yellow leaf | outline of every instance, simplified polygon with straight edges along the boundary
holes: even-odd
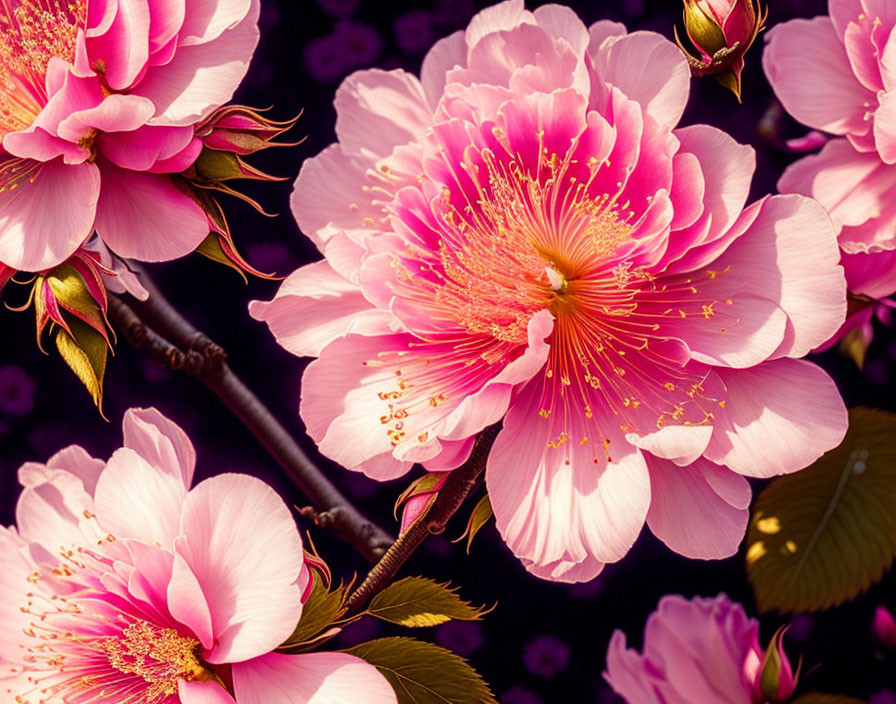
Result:
[[[483,616],[483,611],[460,599],[456,592],[445,585],[420,577],[410,577],[395,582],[374,597],[368,608],[369,614],[383,620],[407,627],[430,627],[452,620],[477,621]]]
[[[85,386],[102,415],[103,383],[107,359],[108,345],[104,337],[90,326],[77,319],[72,318],[68,322],[74,338],[62,328],[58,328],[55,340],[59,352],[68,365]]]
[[[473,539],[479,531],[494,515],[489,496],[486,494],[480,500],[474,508],[469,519],[464,533],[454,543],[467,538],[466,552],[469,554]]]
[[[755,503],[747,537],[747,568],[760,612],[775,610],[782,612],[824,610],[855,597],[879,580],[896,555],[896,415],[870,408],[857,408],[850,411],[850,428],[842,444],[802,472],[776,479],[762,492]]]
[[[497,704],[489,688],[476,671],[462,658],[438,646],[411,638],[394,637],[381,639],[362,644],[345,651],[374,665],[394,688],[398,704]]]

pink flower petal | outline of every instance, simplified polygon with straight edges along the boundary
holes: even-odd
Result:
[[[249,308],[253,318],[267,323],[272,333],[281,345],[297,356],[319,356],[323,348],[336,338],[351,333],[364,335],[388,333],[391,316],[384,311],[375,310],[363,295],[359,286],[336,273],[326,260],[301,267],[284,281],[273,300],[269,302],[252,301]]]
[[[640,103],[647,114],[654,118],[662,127],[670,129],[678,123],[686,105],[689,92],[690,72],[686,61],[680,50],[661,35],[650,32],[636,32],[618,38],[601,46],[597,56],[593,56],[597,78],[619,88],[627,97]]]
[[[835,385],[829,376],[817,366],[801,360],[778,359],[750,369],[734,370],[717,369],[718,374],[729,390],[724,412],[716,411],[714,434],[704,456],[745,476],[765,477],[794,472],[807,466],[842,440],[847,428],[846,410]]]
[[[119,539],[131,538],[170,547],[179,533],[181,507],[187,494],[182,479],[152,466],[136,452],[126,447],[116,451],[109,460],[96,486],[95,497],[97,520],[102,527]]]
[[[184,22],[180,30],[181,46],[187,46],[209,42],[219,37],[227,30],[244,20],[252,7],[250,0],[189,0],[186,4],[186,10]]]
[[[81,480],[85,491],[92,497],[99,477],[106,464],[103,460],[94,458],[79,446],[70,446],[59,451],[48,460],[46,466],[50,469],[61,469],[74,475]],[[19,471],[19,479],[23,486],[27,486],[29,482],[23,478],[24,468]]]
[[[849,288],[853,292],[866,295],[875,298],[882,298],[892,295],[896,290],[896,250],[870,254],[844,254],[842,260]]]
[[[121,168],[137,171],[153,170],[158,172],[155,168],[160,162],[170,159],[187,149],[194,140],[194,131],[192,127],[164,127],[144,125],[138,129],[128,132],[106,133],[99,135],[98,144],[103,157]],[[177,164],[183,167],[175,170],[184,171],[199,154],[194,150],[187,164]]]
[[[154,106],[149,100],[135,95],[112,94],[104,99],[98,106],[85,110],[73,112],[60,122],[58,128],[59,137],[76,142],[92,130],[98,130],[104,132],[127,132],[135,130],[145,124],[154,115]]]
[[[658,694],[651,685],[650,677],[645,671],[645,667],[642,655],[634,650],[626,648],[626,639],[624,633],[619,630],[615,630],[611,637],[607,654],[607,669],[604,676],[615,692],[621,696],[627,702],[641,704],[679,704],[675,702],[669,702],[660,699]]]
[[[131,409],[126,412],[123,420],[124,446],[133,450],[156,469],[180,481],[187,490],[191,487],[196,458],[196,453],[190,440],[181,428],[165,417],[154,408],[148,409]]]
[[[457,67],[464,67],[466,63],[467,47],[464,31],[460,30],[435,43],[423,59],[420,81],[430,108],[434,109],[438,104],[445,86],[447,72]]]
[[[0,525],[0,562],[4,566],[0,573],[0,694],[14,702],[10,692],[16,692],[16,682],[10,680],[15,674],[21,672],[20,658],[22,634],[30,625],[33,620],[33,615],[23,612],[27,581],[34,568],[23,555],[24,541],[12,530]]]
[[[396,695],[386,680],[375,667],[356,657],[342,653],[321,653],[286,655],[273,653],[233,666],[233,678],[236,697],[239,704],[360,704],[397,704]]]
[[[189,628],[208,652],[217,646],[217,634],[213,620],[212,607],[197,576],[188,563],[184,553],[189,553],[188,538],[181,536],[175,542],[170,581],[167,590],[167,602],[171,615],[181,623]]]
[[[303,563],[303,554],[300,536],[289,510],[277,494],[261,481],[245,475],[223,474],[204,481],[191,491],[183,505],[180,530],[185,540],[178,545],[178,552],[197,579],[210,609],[216,644],[204,656],[211,663],[240,662],[270,651],[284,641],[293,631],[301,613],[300,591],[296,583]]]
[[[334,102],[337,113],[336,132],[342,149],[347,153],[369,154],[379,158],[389,156],[395,147],[416,141],[421,138],[431,123],[431,111],[427,104],[420,81],[416,77],[401,70],[385,71],[377,69],[373,69],[355,73],[344,81],[337,91]]]
[[[702,455],[712,435],[712,426],[684,426],[668,425],[653,433],[641,436],[632,433],[627,435],[626,439],[637,447],[650,453],[656,457],[672,461],[676,465],[683,466],[688,465]]]
[[[787,112],[809,127],[840,135],[850,133],[865,134],[871,125],[864,119],[868,104],[875,100],[875,95],[859,83],[852,71],[843,45],[837,38],[831,20],[827,17],[817,17],[811,20],[794,20],[774,27],[767,35],[767,45],[762,57],[764,70],[776,94]]]
[[[492,6],[488,7],[474,16],[467,27],[465,36],[468,47],[472,49],[486,36],[493,33],[512,30],[523,24],[535,25],[534,15],[525,10],[523,0],[506,0]]]
[[[817,202],[799,195],[767,197],[744,212],[748,218],[750,209],[759,209],[758,215],[744,234],[737,239],[712,268],[731,266],[730,275],[745,281],[745,291],[776,301],[789,317],[784,341],[775,353],[779,356],[801,357],[834,334],[846,316],[845,279],[839,263],[840,254],[829,217]]]
[[[104,69],[104,76],[110,87],[115,90],[124,90],[130,88],[144,69],[149,57],[149,37],[150,13],[148,0],[118,0],[116,16],[107,31],[100,35],[93,32],[88,34],[87,45],[92,63],[102,62]]]
[[[599,441],[580,443],[578,439],[591,433],[585,426],[583,410],[568,414],[566,432],[571,439],[557,448],[547,446],[560,431],[538,413],[541,402],[541,381],[524,387],[505,418],[504,425],[489,456],[486,479],[499,530],[510,548],[527,565],[539,567],[559,563],[572,567],[581,563],[589,563],[592,569],[575,577],[580,580],[595,576],[603,566],[598,563],[617,561],[627,553],[643,526],[650,501],[649,475],[642,454],[617,434],[609,447],[613,461],[606,462]],[[551,578],[563,580],[565,576],[555,572]],[[601,426],[612,428],[610,421]]]
[[[20,534],[26,541],[38,543],[55,554],[62,544],[67,548],[88,546],[96,541],[96,524],[91,525],[84,513],[91,514],[94,510],[93,498],[85,490],[83,482],[73,474],[61,469],[51,469],[47,466],[30,463],[19,469],[24,489],[19,497],[16,507],[16,524]]]
[[[233,698],[222,685],[214,681],[191,681],[180,679],[178,683],[178,696],[180,704],[237,704]]]
[[[96,211],[96,230],[105,243],[119,256],[144,261],[165,261],[181,257],[194,251],[209,233],[208,219],[202,209],[191,199],[176,187],[169,177],[120,169],[107,162],[101,162],[103,185]]]
[[[251,7],[243,20],[233,28],[226,31],[212,41],[191,46],[181,46],[168,64],[150,69],[132,92],[149,98],[158,107],[154,125],[182,126],[192,124],[207,116],[213,109],[229,101],[246,72],[259,37],[257,23],[259,11],[259,0],[251,0]]]
[[[56,266],[72,255],[91,234],[100,191],[100,172],[94,164],[67,166],[58,159],[36,167],[33,179],[15,189],[7,188],[0,190],[0,262],[17,270],[35,272]]]
[[[648,458],[651,483],[651,504],[646,521],[651,531],[675,552],[691,558],[714,559],[729,557],[735,554],[746,530],[750,514],[746,506],[733,506],[715,491],[706,475],[720,475],[718,480],[737,484],[733,491],[751,493],[746,479],[728,469],[701,459],[686,467],[679,467],[665,460]]]
[[[875,113],[873,130],[875,142],[879,156],[887,164],[896,164],[896,92],[884,92],[879,99],[880,105]]]

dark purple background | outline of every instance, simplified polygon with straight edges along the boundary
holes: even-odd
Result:
[[[689,561],[666,550],[646,529],[629,556],[591,584],[571,587],[542,582],[527,574],[503,545],[492,526],[483,531],[468,558],[461,547],[447,541],[463,531],[463,517],[443,537],[430,540],[412,560],[407,571],[454,582],[471,601],[498,606],[482,624],[451,624],[420,634],[467,654],[506,703],[616,701],[601,679],[609,634],[619,626],[638,647],[644,622],[662,594],[713,595],[723,590],[754,612],[741,554],[724,562]],[[273,106],[272,116],[283,120],[304,109],[295,134],[308,137],[301,146],[262,154],[252,162],[288,179],[285,183],[245,188],[280,217],[266,219],[234,199],[225,203],[237,243],[256,267],[284,274],[320,256],[298,230],[289,213],[288,196],[301,163],[334,140],[332,98],[336,85],[350,70],[371,66],[418,71],[423,54],[435,39],[462,27],[484,3],[467,0],[424,2],[353,0],[262,0],[262,41],[237,101],[259,107]],[[194,379],[158,368],[124,344],[118,347],[106,378],[106,423],[97,415],[87,394],[53,351],[47,358],[35,349],[33,316],[0,309],[0,368],[9,362],[25,370],[36,383],[16,371],[0,370],[0,523],[14,523],[15,469],[26,460],[44,460],[66,444],[77,443],[103,458],[121,444],[120,418],[129,406],[155,406],[184,427],[199,450],[199,478],[226,471],[250,472],[272,483],[291,504],[306,504],[244,428]],[[274,295],[276,283],[256,280],[244,285],[235,274],[196,255],[152,269],[163,289],[186,316],[229,351],[232,366],[268,404],[331,477],[366,512],[392,531],[391,505],[406,482],[380,485],[348,472],[320,457],[305,435],[297,413],[301,373],[306,363],[279,349],[264,326],[248,318],[246,302]],[[893,683],[894,660],[877,657],[868,631],[873,609],[880,601],[896,607],[896,581],[891,575],[866,596],[826,614],[798,617],[785,642],[794,659],[803,654],[806,688],[847,692],[862,697]],[[774,99],[761,71],[758,45],[750,54],[744,77],[744,105],[711,80],[693,81],[691,101],[682,124],[708,122],[757,148],[758,164],[752,198],[773,191],[777,175],[792,158],[780,140],[806,132],[787,118],[769,119]],[[848,404],[894,409],[890,370],[896,355],[896,336],[879,329],[863,374],[832,350],[817,360],[835,376]],[[650,29],[670,37],[679,13],[677,2],[649,3],[644,0],[573,2],[586,24],[603,18],[623,21],[631,30]],[[336,573],[348,577],[366,567],[349,548],[310,526],[315,542]],[[781,0],[773,5],[769,22],[824,12],[820,0]],[[382,634],[376,623],[361,623],[341,643]],[[762,617],[764,641],[787,619]],[[14,306],[26,298],[25,288],[10,286],[5,301]]]

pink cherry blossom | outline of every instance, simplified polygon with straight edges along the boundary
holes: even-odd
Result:
[[[529,13],[518,0],[485,9],[462,31],[438,42],[425,58],[420,79],[401,71],[362,71],[346,79],[336,96],[338,142],[303,165],[291,203],[299,224],[326,257],[291,274],[271,303],[253,302],[251,314],[267,323],[281,344],[297,355],[318,357],[303,375],[301,416],[321,451],[345,466],[381,480],[402,476],[417,461],[432,471],[456,469],[469,455],[476,432],[504,420],[486,467],[487,484],[500,533],[529,570],[547,579],[584,581],[626,554],[645,524],[675,551],[691,557],[717,558],[734,554],[745,530],[751,490],[744,476],[766,477],[798,470],[840,442],[846,427],[846,412],[831,378],[801,357],[836,331],[845,316],[845,287],[834,232],[821,206],[802,196],[769,197],[743,210],[754,166],[753,151],[708,125],[675,128],[688,99],[689,66],[675,45],[653,32],[627,34],[621,25],[603,21],[587,29],[570,9],[552,4]]]
[[[806,126],[838,136],[826,143],[819,153],[801,159],[786,170],[778,184],[780,192],[805,194],[815,198],[827,208],[837,231],[849,290],[880,299],[896,292],[896,203],[890,195],[896,181],[896,70],[892,61],[896,45],[886,41],[896,22],[896,5],[878,0],[828,0],[829,16],[793,20],[772,28],[763,58],[764,69],[774,90],[787,111]]]
[[[15,528],[0,528],[0,699],[25,704],[58,704],[89,701],[94,704],[330,704],[396,704],[395,694],[376,668],[350,655],[328,652],[288,655],[274,651],[292,632],[301,615],[309,574],[298,531],[286,504],[261,480],[238,474],[222,474],[191,487],[196,455],[185,433],[155,410],[130,410],[124,418],[124,445],[106,462],[91,457],[79,446],[68,447],[43,464],[27,463],[18,472],[24,489],[17,505]]]
[[[759,686],[765,654],[759,645],[759,623],[747,616],[742,607],[723,594],[713,598],[696,598],[689,600],[677,595],[663,596],[656,611],[649,616],[645,629],[642,653],[626,648],[626,636],[619,630],[614,632],[608,649],[606,679],[628,704],[761,704],[767,701]],[[781,660],[781,669],[772,701],[784,701],[793,694],[795,681],[790,663],[778,641],[774,646]]]
[[[193,251],[209,233],[209,222],[203,210],[177,187],[170,175],[183,171],[196,160],[202,146],[192,127],[229,99],[244,75],[258,39],[259,0],[29,0],[0,0],[0,263],[17,270],[38,271],[56,266],[75,252],[95,231],[117,255],[148,261],[170,260]]]

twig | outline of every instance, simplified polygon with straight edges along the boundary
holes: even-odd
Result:
[[[127,303],[116,297],[110,297],[109,316],[131,344],[169,368],[195,375],[214,391],[264,446],[313,504],[319,522],[353,545],[372,563],[383,557],[393,540],[388,534],[360,513],[319,470],[267,408],[233,372],[227,363],[225,351],[184,319],[162,295],[144,272],[140,272],[141,282],[152,293],[147,301]]]
[[[487,457],[499,430],[497,425],[485,430],[477,437],[471,455],[465,463],[450,473],[429,510],[415,521],[393,544],[378,563],[372,569],[365,580],[347,599],[346,604],[349,613],[356,613],[367,606],[371,598],[390,583],[400,568],[429,535],[442,533],[448,522],[475,488],[485,470]]]

